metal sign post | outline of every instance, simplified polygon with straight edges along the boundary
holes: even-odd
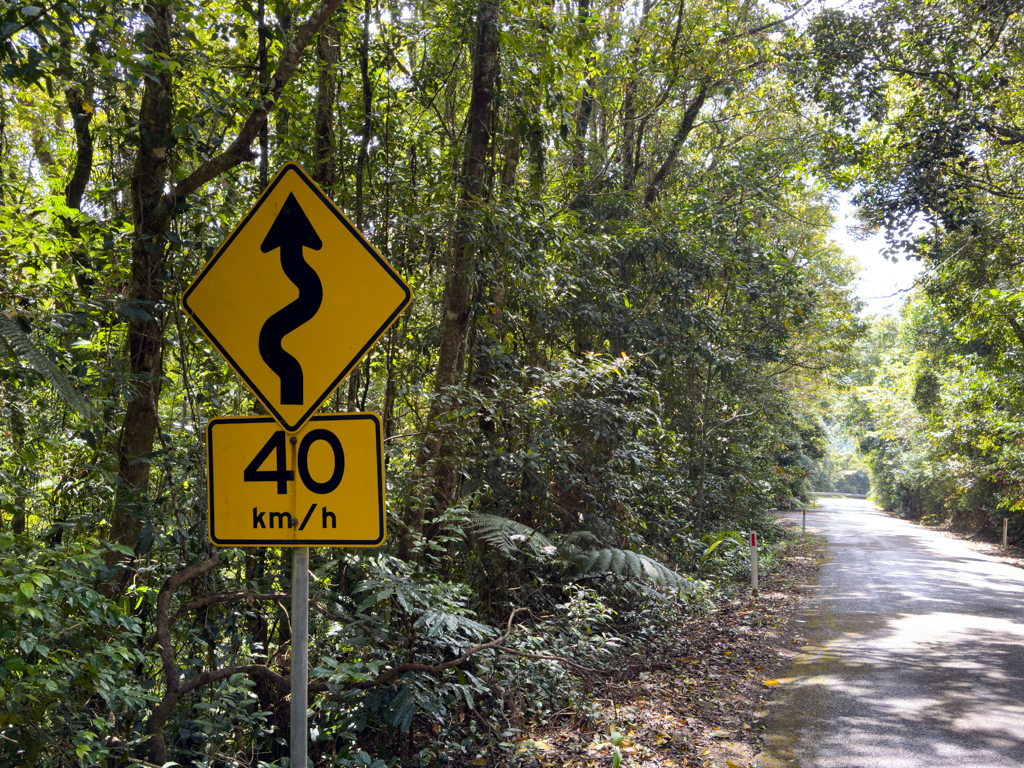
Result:
[[[308,699],[308,602],[309,547],[294,547],[293,552],[291,611],[292,630],[291,677],[290,684],[291,728],[290,755],[292,768],[307,768],[308,721],[307,717]]]

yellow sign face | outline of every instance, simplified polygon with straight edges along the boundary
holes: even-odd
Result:
[[[208,488],[208,528],[211,541],[217,546],[380,546],[386,535],[382,434],[380,418],[371,412],[315,415],[302,431],[290,436],[270,417],[236,417],[212,419],[207,426]]]
[[[411,290],[386,261],[297,165],[286,164],[184,294],[181,306],[288,433],[298,431],[411,301]]]

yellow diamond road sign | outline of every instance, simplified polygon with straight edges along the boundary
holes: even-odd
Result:
[[[261,196],[183,295],[182,307],[287,432],[298,431],[411,301],[411,290],[386,261],[297,165],[289,163],[282,167]]]
[[[208,485],[208,528],[211,541],[218,546],[377,546],[384,542],[386,527],[381,422],[372,412],[314,415],[300,432],[290,436],[270,417],[233,417],[212,419],[207,426]]]

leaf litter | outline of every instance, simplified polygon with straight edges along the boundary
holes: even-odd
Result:
[[[618,765],[639,768],[752,768],[764,743],[761,707],[787,681],[781,674],[803,641],[797,619],[799,602],[815,582],[824,542],[809,536],[790,544],[782,555],[776,572],[762,578],[759,597],[746,590],[707,613],[691,616],[653,643],[633,645],[621,662],[622,674],[599,681],[594,688],[592,711],[566,713],[560,721],[536,725],[522,735],[514,762],[499,754],[473,764],[530,768],[600,768]]]

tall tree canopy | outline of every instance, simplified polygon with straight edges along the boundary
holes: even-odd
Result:
[[[1020,97],[1024,30],[1018,3],[914,2],[879,0],[854,13],[824,10],[807,27],[812,43],[798,66],[800,89],[818,103],[818,120],[835,151],[821,167],[824,175],[853,191],[864,224],[885,231],[892,258],[903,256],[923,261],[921,284],[897,320],[879,322],[864,346],[863,384],[852,398],[848,419],[872,465],[875,493],[885,506],[934,521],[950,521],[993,534],[1009,519],[1011,537],[1022,531],[1018,412],[1024,328],[1021,249],[1024,222],[1019,180],[1024,139]]]

